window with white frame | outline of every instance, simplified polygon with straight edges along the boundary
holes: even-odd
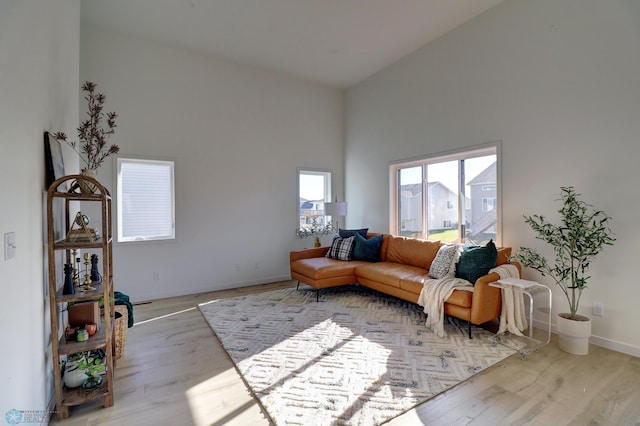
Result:
[[[390,165],[391,192],[390,197],[390,232],[397,235],[449,242],[462,242],[469,241],[480,244],[492,239],[497,243],[501,243],[499,208],[500,199],[498,190],[500,186],[498,168],[500,143],[493,143],[477,147],[420,158],[396,162]]]
[[[117,230],[118,242],[170,240],[175,239],[174,171],[174,161],[132,158],[117,158]]]
[[[331,171],[321,170],[298,169],[298,203],[299,219],[298,228],[303,229],[309,229],[315,226],[323,226],[329,223],[330,218],[325,215],[325,211],[324,202],[331,202]]]

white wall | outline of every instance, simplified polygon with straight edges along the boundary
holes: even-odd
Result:
[[[114,270],[117,288],[137,301],[240,286],[289,278],[288,255],[290,250],[310,245],[312,240],[300,240],[295,235],[297,220],[296,167],[326,168],[334,171],[334,191],[343,196],[343,96],[340,91],[306,83],[284,76],[141,40],[83,27],[81,41],[81,79],[94,81],[107,97],[105,109],[119,113],[118,127],[112,141],[120,145],[122,155],[146,155],[176,160],[176,242],[121,245],[114,246]],[[113,189],[113,165],[107,164],[99,170],[99,181]],[[161,280],[153,281],[154,272],[158,272]]]
[[[0,188],[0,242],[6,232],[15,232],[17,251],[15,258],[4,262],[4,253],[0,254],[0,378],[0,417],[11,409],[36,411],[45,410],[52,393],[48,296],[45,292],[44,241],[43,213],[45,209],[44,146],[43,132],[65,127],[77,128],[78,106],[79,47],[80,6],[78,0],[60,0],[53,2],[46,0],[3,0],[0,4],[0,149],[0,166],[2,181]],[[64,158],[67,172],[77,171],[78,162],[72,151],[64,149]]]
[[[638,331],[640,290],[634,265],[640,237],[636,212],[640,209],[638,186],[640,179],[638,135],[640,131],[640,2],[628,0],[507,0],[488,12],[408,56],[348,91],[346,105],[346,197],[349,202],[348,226],[367,225],[379,231],[388,231],[388,162],[502,139],[504,245],[539,247],[547,254],[552,253],[534,237],[521,216],[536,213],[554,217],[559,186],[575,186],[584,199],[611,214],[618,241],[592,264],[590,285],[581,302],[582,313],[590,314],[593,300],[604,303],[604,317],[593,317],[594,343],[640,356],[640,335]],[[554,288],[554,312],[567,310],[565,297]],[[527,272],[528,277],[550,282]]]

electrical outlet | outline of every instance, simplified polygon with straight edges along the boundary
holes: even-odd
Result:
[[[594,302],[592,306],[592,314],[596,316],[603,316],[604,312],[604,308],[602,303],[600,302]]]

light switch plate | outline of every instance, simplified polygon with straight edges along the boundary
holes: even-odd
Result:
[[[15,232],[4,233],[4,256],[5,262],[15,257],[16,253],[16,245]]]

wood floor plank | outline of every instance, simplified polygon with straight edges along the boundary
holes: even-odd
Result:
[[[69,419],[60,422],[53,418],[51,423],[75,426],[96,425],[269,425],[270,421],[248,389],[228,356],[197,308],[198,304],[217,299],[296,286],[292,280],[279,283],[162,299],[136,305],[134,309],[135,327],[129,329],[124,354],[117,362],[115,373],[115,405],[105,409],[99,403],[73,408]],[[499,425],[640,425],[640,359],[591,345],[589,356],[574,356],[560,351],[555,335],[551,343],[521,360],[517,354],[390,421],[389,425],[435,425],[450,424]]]

